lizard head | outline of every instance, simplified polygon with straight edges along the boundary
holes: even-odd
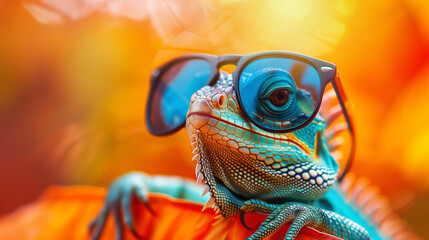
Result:
[[[193,94],[186,122],[186,126],[194,151],[194,160],[197,160],[196,169],[196,174],[199,180],[204,180],[206,191],[210,192],[211,197],[208,203],[209,207],[212,206],[225,217],[230,217],[238,212],[244,201],[251,199],[258,199],[274,203],[283,203],[289,201],[313,201],[322,197],[332,186],[337,176],[338,165],[329,152],[324,135],[325,123],[319,115],[308,125],[294,132],[282,133],[273,133],[262,130],[250,122],[247,116],[243,113],[238,104],[231,75],[222,72],[217,85],[204,87]]]

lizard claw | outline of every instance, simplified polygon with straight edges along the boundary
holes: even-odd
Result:
[[[239,211],[240,221],[244,227],[250,230],[252,230],[248,225],[245,218],[246,214],[246,212],[242,210]]]
[[[150,213],[154,216],[156,215],[154,211],[151,207],[148,201],[146,200],[147,201],[143,201],[143,202]]]
[[[108,212],[105,206],[103,208],[98,215],[89,225],[89,231],[91,234],[91,239],[95,240],[100,238],[101,234],[106,222],[108,213]]]
[[[143,237],[138,234],[134,228],[130,228],[131,233],[133,234],[135,238],[139,239],[143,239]]]
[[[120,209],[118,208],[114,208],[113,210],[114,220],[116,227],[116,235],[115,239],[118,240],[122,240],[123,238],[123,224],[121,220],[120,211]]]
[[[89,225],[89,231],[91,235],[91,239],[96,240],[100,238],[107,219],[110,212],[114,213],[113,214],[116,231],[115,239],[122,240],[124,231],[124,222],[127,229],[138,239],[142,239],[135,229],[135,224],[132,212],[132,199],[135,197],[144,204],[152,215],[156,215],[151,207],[150,207],[147,196],[148,192],[145,181],[145,175],[140,173],[131,173],[121,177],[115,181],[113,183],[110,187],[103,207],[98,215]],[[122,222],[121,211],[123,214],[123,220]]]

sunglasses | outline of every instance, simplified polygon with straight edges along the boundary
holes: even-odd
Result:
[[[347,165],[343,172],[347,172],[354,154],[355,139],[352,123],[347,110],[347,100],[340,82],[339,74],[334,64],[311,57],[291,52],[270,51],[244,55],[227,55],[217,56],[205,54],[189,54],[174,59],[153,70],[151,77],[151,84],[146,113],[146,121],[148,129],[153,135],[165,135],[170,134],[184,127],[192,94],[206,85],[214,86],[220,78],[219,69],[226,65],[237,65],[232,74],[233,85],[239,106],[242,111],[255,126],[268,132],[275,133],[282,133],[293,132],[306,126],[314,120],[318,113],[326,86],[330,83],[335,91],[351,136],[351,151]]]

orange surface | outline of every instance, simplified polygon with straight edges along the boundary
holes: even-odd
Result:
[[[73,187],[49,187],[37,201],[21,208],[9,215],[0,218],[0,239],[36,240],[41,239],[89,239],[88,224],[98,212],[102,206],[106,192],[103,188],[77,186]],[[139,202],[134,202],[133,209],[137,232],[145,239],[208,239],[243,239],[249,236],[253,231],[243,228],[237,216],[213,227],[215,212],[210,208],[201,213],[202,205],[182,200],[173,199],[159,194],[153,194],[148,198],[155,213],[155,217]],[[310,228],[304,227],[298,235],[297,240],[321,239],[332,240],[339,240],[339,238],[324,234]],[[100,239],[115,239],[114,222],[110,215]],[[248,224],[251,228],[256,228],[265,219],[266,215],[250,213],[246,217]],[[286,225],[277,232],[271,235],[268,239],[282,239],[287,229]],[[135,239],[130,232],[126,231],[125,239]]]

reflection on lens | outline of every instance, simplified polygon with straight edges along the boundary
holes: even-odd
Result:
[[[152,128],[158,131],[166,131],[174,129],[186,120],[186,114],[189,107],[192,94],[207,84],[210,76],[210,65],[206,60],[198,59],[194,59],[190,60],[185,60],[177,63],[161,74],[160,79],[154,90],[151,106],[150,117],[150,124]]]
[[[296,60],[281,58],[264,58],[252,62],[246,66],[240,76],[239,83],[239,90],[243,109],[254,122],[261,127],[273,130],[288,130],[299,126],[306,122],[314,112],[319,95],[320,85],[320,80],[317,71],[310,65]]]

